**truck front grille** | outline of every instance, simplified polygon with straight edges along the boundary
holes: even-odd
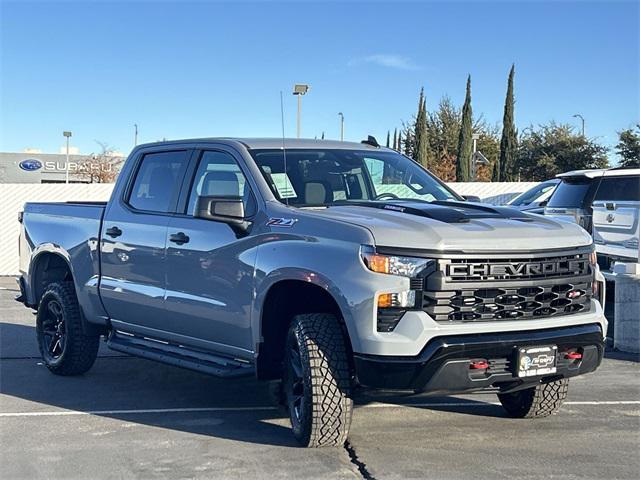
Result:
[[[593,271],[589,261],[589,251],[564,253],[553,256],[536,256],[508,258],[497,258],[473,256],[462,258],[439,258],[437,270],[425,279],[422,300],[422,309],[438,322],[472,322],[534,319],[579,313],[589,311],[591,303]]]
[[[423,291],[423,309],[433,318],[437,321],[460,321],[464,322],[475,321],[506,320],[536,318],[570,314],[587,311],[590,305],[591,283],[565,283],[551,286],[543,286],[512,288],[505,287],[493,288],[465,289],[435,292],[431,291]]]

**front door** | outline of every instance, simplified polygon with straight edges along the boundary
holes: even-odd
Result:
[[[148,152],[141,155],[131,174],[135,176],[130,188],[124,190],[121,196],[114,195],[105,214],[101,242],[101,274],[100,291],[104,306],[115,327],[120,330],[143,333],[152,336],[161,336],[154,333],[166,329],[162,322],[164,306],[167,226],[176,206],[180,188],[189,160],[190,150]]]
[[[172,218],[168,225],[166,254],[167,276],[165,309],[170,330],[179,335],[185,344],[238,356],[250,358],[253,349],[251,331],[251,311],[253,296],[253,273],[257,250],[252,237],[231,227],[227,223],[193,217],[199,196],[243,199],[246,216],[251,217],[256,210],[254,198],[245,175],[232,151],[221,149],[217,150],[203,150],[197,153],[197,165],[189,188],[185,190],[182,212]]]

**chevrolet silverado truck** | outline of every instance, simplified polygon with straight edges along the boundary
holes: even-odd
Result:
[[[577,225],[502,207],[494,207],[466,201],[411,159],[380,145],[372,137],[361,143],[304,140],[219,138],[162,142],[135,147],[122,169],[109,202],[26,203],[21,218],[19,300],[36,311],[37,340],[46,367],[56,375],[80,375],[95,362],[101,336],[110,349],[222,377],[252,375],[277,385],[278,398],[288,410],[294,436],[304,446],[342,445],[348,437],[355,389],[402,390],[444,395],[492,388],[511,417],[536,418],[556,413],[567,394],[569,378],[596,370],[603,356],[606,320],[603,314],[604,287],[589,234]]]

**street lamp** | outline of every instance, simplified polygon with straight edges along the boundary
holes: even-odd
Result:
[[[480,134],[472,134],[473,146],[472,160],[471,167],[471,173],[472,181],[476,181],[477,173],[477,165],[488,165],[489,163],[488,159],[479,151],[477,149],[477,142],[480,138]]]
[[[579,114],[575,114],[574,116],[573,114],[573,118],[580,118],[582,126],[582,137],[586,136],[585,135],[585,121],[583,116]]]
[[[309,84],[295,84],[294,86],[293,95],[298,96],[297,113],[297,138],[300,138],[301,134],[301,97],[307,93],[309,89]]]
[[[65,183],[68,184],[69,182],[69,140],[72,135],[72,131],[63,131],[63,136],[66,137],[66,164]]]
[[[340,129],[340,140],[343,141],[344,141],[344,116],[342,112],[339,112],[338,115],[339,116],[341,120]]]

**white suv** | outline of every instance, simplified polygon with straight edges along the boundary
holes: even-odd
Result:
[[[639,242],[640,236],[640,169],[599,169],[568,172],[557,176],[562,180],[545,208],[545,215],[572,221],[579,224],[593,235],[601,267],[608,269],[613,261],[640,262]]]

